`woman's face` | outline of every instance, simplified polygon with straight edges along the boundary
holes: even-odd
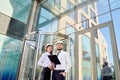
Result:
[[[47,48],[47,52],[50,53],[53,51],[53,47],[52,46],[48,46]]]

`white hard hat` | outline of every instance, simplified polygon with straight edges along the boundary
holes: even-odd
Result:
[[[53,45],[51,44],[46,44],[45,47],[52,46],[53,48]]]
[[[63,44],[63,42],[61,41],[57,41],[56,44]]]

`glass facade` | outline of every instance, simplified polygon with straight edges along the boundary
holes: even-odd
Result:
[[[1,35],[0,33],[0,41],[1,39],[0,44],[0,63],[1,61],[0,66],[0,80],[15,80],[18,72],[18,70],[20,58],[22,51],[22,43],[23,45],[22,41],[9,37],[8,37],[4,35]]]
[[[65,44],[64,49],[65,50],[67,50],[70,54],[72,63],[72,67],[68,74],[66,78],[68,80],[101,80],[102,78],[102,72],[101,74],[102,65],[106,61],[108,62],[114,74],[113,75],[114,80],[120,79],[118,75],[120,75],[119,72],[117,60],[118,61],[120,62],[120,44],[119,28],[120,22],[119,24],[120,8],[120,1],[112,0],[48,0],[39,5],[38,3],[36,10],[37,8],[37,10],[34,16],[35,20],[37,20],[37,22],[33,21],[34,25],[31,26],[38,31],[44,32],[40,34],[40,38],[36,37],[37,33],[33,36],[30,37],[31,42],[26,42],[23,50],[23,39],[26,34],[26,31],[30,28],[26,27],[31,24],[29,19],[31,18],[30,14],[32,14],[31,10],[35,5],[34,1],[38,1],[36,0],[3,0],[3,3],[0,3],[0,20],[4,22],[0,22],[0,61],[1,61],[0,68],[0,80],[16,80],[19,76],[19,80],[29,80],[36,79],[40,78],[40,72],[41,68],[38,67],[35,63],[44,51],[44,48],[43,48],[45,44],[50,42],[54,45],[55,45],[55,41],[59,40],[63,40]],[[37,56],[36,50],[34,47],[39,40],[40,40],[39,51]],[[24,64],[21,67],[20,64]],[[4,29],[2,28],[5,27]]]
[[[0,7],[0,22],[1,20],[0,25],[0,63],[1,61],[0,66],[0,80],[17,80],[18,75],[19,71],[20,64],[21,60],[23,45],[23,41],[22,41],[24,37],[27,30],[27,26],[25,25],[27,25],[28,17],[29,16],[32,2],[31,0],[23,1],[25,0],[1,0]]]
[[[95,27],[95,26],[112,20],[112,16],[110,10],[114,10],[110,7],[113,5],[110,5],[111,1],[109,2],[108,0],[106,1],[99,0],[93,3],[93,2],[89,4],[86,5],[85,3],[84,5],[85,0],[77,1],[75,2],[71,0],[65,0],[63,5],[62,0],[60,3],[61,8],[56,8],[55,11],[59,10],[58,13],[54,12],[54,9],[53,11],[55,5],[52,5],[51,8],[52,9],[48,8],[43,4],[46,8],[44,8],[44,9],[50,13],[51,13],[47,18],[49,18],[49,20],[45,22],[44,23],[45,27],[41,28],[40,28],[37,26],[39,30],[47,29],[46,28],[49,24],[49,31],[53,31],[64,34],[69,35],[71,39],[71,36],[75,37],[75,33],[78,31],[81,31],[82,29],[86,29],[90,27]],[[107,49],[108,49],[107,44],[109,44],[110,43],[106,43],[105,45],[100,45],[100,43],[98,44],[99,43],[95,41],[96,43],[95,48],[96,60],[96,64],[97,80],[101,80],[101,71],[102,67],[101,67],[105,59],[102,57],[107,57],[107,60],[109,60],[110,56],[105,54],[108,54]],[[83,79],[86,80],[92,79],[92,73],[91,58],[88,63],[85,60],[84,62],[84,57],[83,60],[82,64],[83,68]],[[105,33],[100,34],[102,33],[98,29],[94,30],[94,35],[95,39],[100,40],[102,39]],[[86,40],[90,38],[88,37],[81,42],[85,42],[85,44],[83,45],[90,45],[91,42],[90,40],[86,41]],[[75,53],[73,52],[71,57],[73,57],[73,59],[72,61],[74,65],[76,59],[74,57]],[[53,22],[55,18],[56,22],[54,29],[51,29],[53,24],[52,25],[52,20]],[[89,52],[91,49],[88,51],[85,49],[84,49],[83,53],[87,52],[91,53]],[[56,4],[54,0],[53,3],[51,1],[51,4]],[[103,43],[107,41],[105,39],[103,42]],[[83,6],[79,5],[81,4],[84,4]],[[74,44],[75,47],[78,44]],[[76,39],[73,39],[73,43],[75,40]],[[50,15],[52,14],[52,17],[50,17]],[[78,45],[78,46],[82,46],[83,44],[82,45]],[[89,44],[86,43],[87,42],[89,42]],[[70,79],[74,79],[76,78],[72,78]],[[39,10],[42,11],[42,10],[43,9]],[[105,51],[103,51],[104,48]],[[63,9],[65,10],[60,10]],[[44,7],[40,7],[42,8]],[[44,10],[43,12],[45,12]],[[105,46],[103,47],[101,46]],[[102,47],[102,49],[100,48]],[[112,57],[111,59],[113,59]],[[112,64],[114,64],[113,62]],[[74,76],[73,74],[72,76]],[[42,16],[42,13],[41,14]],[[105,18],[106,17],[108,18]],[[48,24],[45,24],[46,23]],[[71,51],[71,48],[70,49]],[[110,64],[111,66],[111,63]]]

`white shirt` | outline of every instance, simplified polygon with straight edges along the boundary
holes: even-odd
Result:
[[[62,50],[61,51],[58,55],[58,58],[61,64],[57,65],[56,64],[55,70],[65,70],[65,72],[68,72],[70,70],[71,66],[71,60],[69,55],[70,54]]]
[[[50,55],[50,53],[46,52],[45,53],[44,52],[38,61],[38,65],[44,67],[48,67],[49,64],[50,66],[51,61],[49,60],[48,55]]]

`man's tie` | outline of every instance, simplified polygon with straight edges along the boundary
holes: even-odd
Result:
[[[57,52],[57,58],[58,56],[60,52]]]

